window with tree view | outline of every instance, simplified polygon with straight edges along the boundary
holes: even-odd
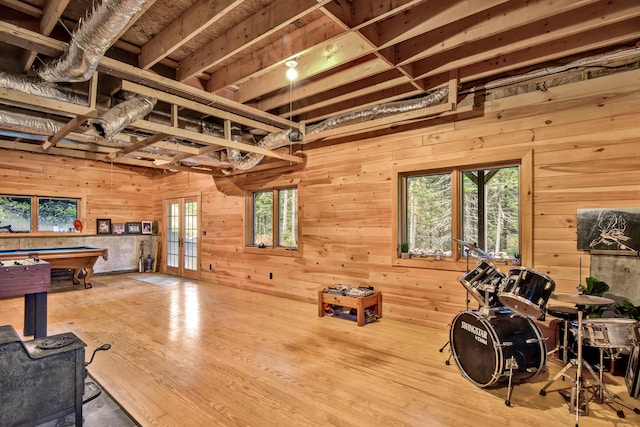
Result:
[[[453,169],[445,172],[429,173],[409,173],[401,175],[401,211],[399,235],[400,243],[407,243],[411,253],[417,255],[450,256],[453,246],[452,241],[454,237],[476,245],[493,257],[509,259],[520,256],[519,239],[519,167],[510,165],[505,167],[476,168],[467,170]],[[477,256],[477,252],[470,252],[468,256]],[[455,218],[456,212],[459,212],[460,218]],[[464,252],[459,256],[465,256]]]
[[[248,200],[252,204],[248,210],[251,216],[251,221],[246,221],[250,225],[248,245],[263,248],[283,247],[289,249],[298,247],[298,193],[297,188],[280,188],[253,192]]]
[[[494,258],[505,259],[519,258],[519,171],[517,166],[487,169],[469,170],[462,172],[462,241],[475,243]]]
[[[26,196],[0,195],[0,231],[19,232],[62,232],[74,230],[74,222],[79,216],[80,199]]]

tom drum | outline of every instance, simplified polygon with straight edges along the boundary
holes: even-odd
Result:
[[[478,301],[481,306],[496,307],[500,307],[501,305],[497,297],[501,286],[506,276],[490,262],[483,260],[476,265],[476,267],[461,277],[460,282],[474,298]]]
[[[499,297],[501,303],[515,311],[536,318],[541,318],[545,313],[545,308],[548,301],[555,288],[555,283],[551,278],[544,274],[524,267],[511,268]]]

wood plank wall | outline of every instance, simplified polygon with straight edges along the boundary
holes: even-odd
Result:
[[[113,223],[134,222],[151,219],[153,205],[152,190],[153,175],[158,175],[157,171],[127,166],[30,153],[1,150],[0,155],[0,194],[35,195],[58,197],[77,197],[84,198],[85,204],[81,219],[86,234],[96,234],[96,218],[110,218]],[[17,234],[13,236],[2,236],[2,238],[17,237],[25,237]],[[57,237],[64,233],[55,233]]]
[[[304,146],[307,163],[303,170],[271,177],[261,173],[223,180],[192,174],[182,174],[156,180],[154,194],[166,196],[197,191],[202,193],[203,228],[207,233],[202,239],[202,279],[244,289],[313,302],[317,288],[340,283],[353,285],[370,284],[383,292],[385,317],[444,329],[458,311],[465,308],[465,290],[458,280],[466,267],[460,263],[452,270],[394,266],[393,169],[452,155],[468,156],[507,151],[533,150],[533,264],[526,266],[551,275],[559,292],[575,292],[576,285],[589,274],[590,256],[576,247],[576,212],[578,208],[640,206],[640,161],[640,72],[634,71],[487,102],[453,120],[440,118],[431,125],[399,134],[380,136],[332,146]],[[302,258],[243,254],[244,187],[261,182],[278,183],[300,178],[302,207]],[[505,273],[511,267],[499,266]],[[154,213],[161,212],[154,204]]]
[[[372,285],[384,293],[384,317],[445,329],[458,311],[465,308],[465,290],[458,280],[467,267],[460,261],[450,271],[431,261],[432,269],[394,265],[395,244],[391,241],[395,219],[393,213],[393,170],[449,156],[480,156],[499,152],[533,150],[533,242],[533,264],[528,266],[552,276],[559,292],[573,292],[580,279],[589,274],[590,254],[576,249],[576,210],[580,208],[640,206],[640,94],[640,71],[629,72],[486,102],[467,113],[435,120],[418,129],[363,139],[333,146],[320,143],[303,146],[307,161],[305,168],[280,175],[258,172],[242,177],[218,179],[203,174],[169,173],[151,177],[140,171],[118,168],[114,166],[24,154],[3,154],[0,160],[1,192],[16,185],[23,190],[43,188],[75,188],[88,196],[88,222],[95,231],[95,217],[110,217],[122,221],[134,217],[144,218],[150,208],[162,231],[164,199],[201,193],[202,202],[201,279],[235,287],[315,303],[317,288],[335,284]],[[262,183],[280,183],[300,179],[301,203],[302,257],[284,257],[243,253],[244,189]],[[316,314],[310,305],[309,316]]]

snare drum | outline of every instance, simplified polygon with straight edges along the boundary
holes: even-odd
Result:
[[[638,329],[638,321],[633,319],[619,318],[600,318],[596,319],[588,319],[582,321],[583,339],[583,344],[590,347],[615,348],[631,348],[637,345],[640,341]],[[576,321],[571,323],[571,330],[577,337],[577,332],[578,326]]]
[[[497,297],[499,289],[506,276],[490,262],[483,260],[477,264],[475,268],[461,277],[460,281],[474,298],[479,302],[481,306],[497,307],[501,306],[500,302]]]
[[[540,318],[544,315],[547,302],[555,288],[555,282],[549,277],[542,273],[523,267],[515,267],[510,270],[509,275],[499,296],[500,301],[506,306],[517,312],[536,318]]]

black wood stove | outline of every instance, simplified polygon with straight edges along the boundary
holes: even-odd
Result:
[[[83,418],[82,410],[85,373],[85,343],[71,332],[25,341],[21,340],[11,325],[0,326],[0,426],[13,426],[18,425],[33,426],[74,413],[76,426],[82,426]]]

